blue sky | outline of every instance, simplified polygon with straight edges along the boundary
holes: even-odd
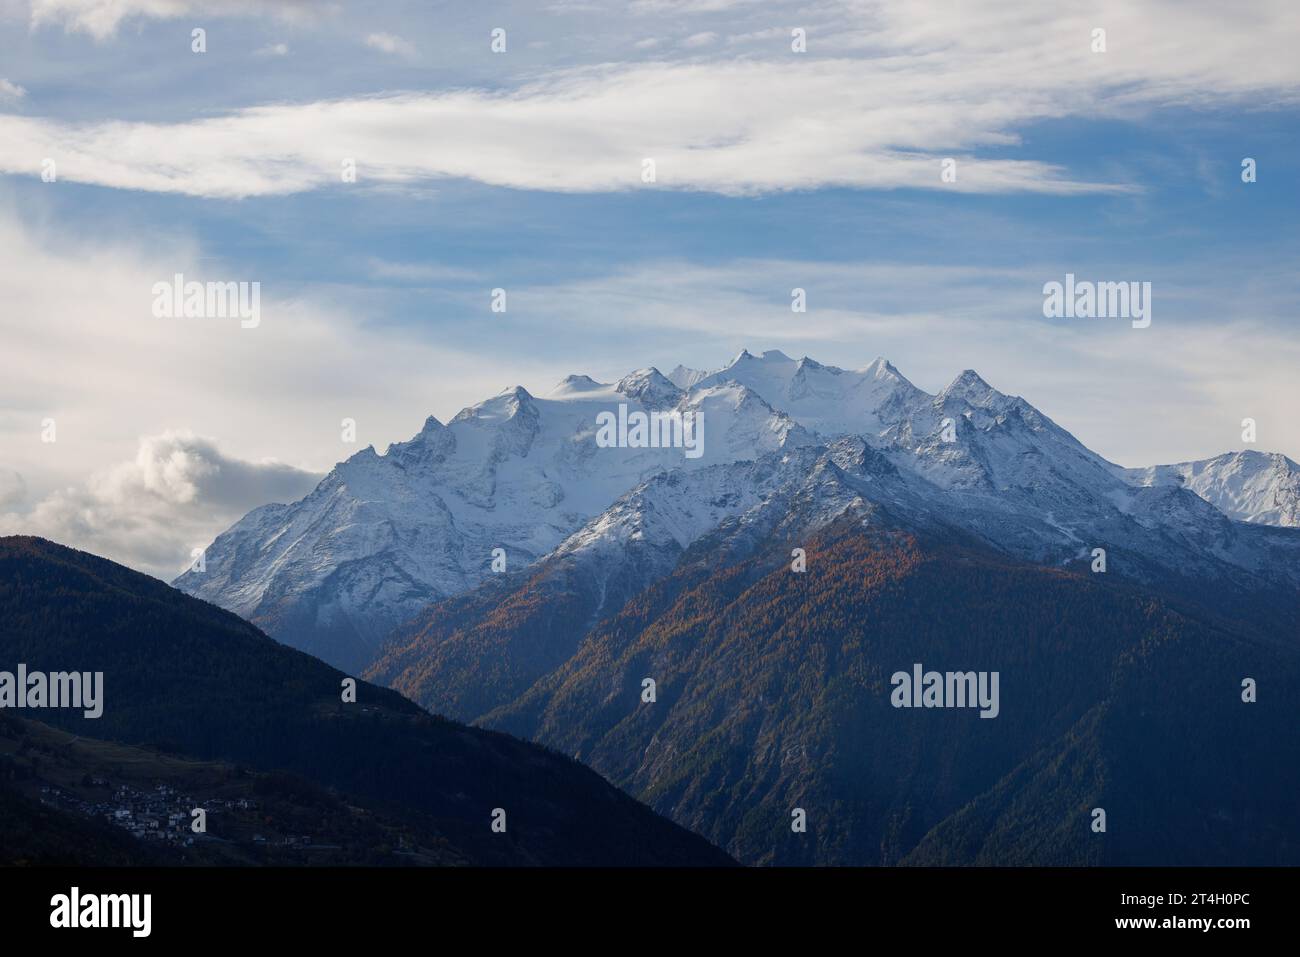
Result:
[[[339,418],[356,417],[363,446],[407,439],[430,412],[442,418],[516,383],[542,394],[571,371],[609,380],[640,366],[718,368],[741,349],[775,349],[850,368],[882,355],[931,392],[970,366],[1003,391],[1023,395],[1097,451],[1126,466],[1186,460],[1241,447],[1241,418],[1259,421],[1259,448],[1299,458],[1296,233],[1300,14],[1288,3],[1246,4],[1229,19],[1204,3],[965,4],[843,0],[798,4],[736,0],[448,4],[197,3],[186,0],[0,0],[0,247],[6,357],[0,357],[0,530],[48,533],[157,571],[268,496],[292,495],[353,450],[338,443]],[[265,323],[255,331],[209,324],[163,328],[147,314],[149,287],[179,271],[191,279],[261,282]],[[1151,281],[1153,326],[1137,331],[1121,320],[1045,320],[1041,287],[1069,272],[1096,281]],[[790,314],[791,288],[807,289],[809,313]],[[60,423],[58,443],[38,441],[44,418]],[[509,294],[504,316],[487,308],[495,287]],[[339,161],[356,159],[357,183],[340,181]],[[1258,162],[1258,182],[1241,182],[1242,157]],[[957,159],[957,183],[940,181],[943,158]],[[640,182],[643,158],[656,158],[657,182]],[[207,53],[191,52],[193,27],[206,29]],[[43,159],[58,162],[57,182],[41,182]],[[506,53],[488,48],[495,27],[506,30]],[[807,53],[791,51],[793,29],[806,31]],[[1090,49],[1095,27],[1106,29],[1106,51]],[[239,494],[217,487],[237,473]]]

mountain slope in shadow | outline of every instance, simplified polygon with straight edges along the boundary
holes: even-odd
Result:
[[[17,713],[80,735],[153,748],[193,757],[294,772],[320,785],[364,797],[435,830],[466,861],[481,864],[606,865],[727,865],[728,856],[613,788],[596,773],[559,754],[503,734],[472,728],[431,715],[394,692],[358,681],[355,704],[342,701],[344,674],[303,653],[283,646],[234,615],[107,560],[35,538],[0,538],[0,671],[25,664],[30,672],[104,672],[103,716],[87,720],[80,710],[33,710]],[[490,826],[495,808],[506,811],[506,833],[494,833]]]

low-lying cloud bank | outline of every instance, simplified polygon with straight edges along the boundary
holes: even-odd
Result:
[[[223,453],[214,441],[185,432],[167,432],[141,438],[136,458],[93,473],[83,485],[55,490],[26,510],[0,513],[0,534],[35,534],[97,553],[168,580],[188,566],[192,549],[205,547],[215,535],[258,505],[296,500],[311,490],[322,476],[274,461],[247,462]],[[17,472],[0,472],[0,506],[21,506],[24,481]]]

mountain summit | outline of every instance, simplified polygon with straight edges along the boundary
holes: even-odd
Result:
[[[630,542],[653,560],[621,581],[629,587],[723,524],[739,522],[767,500],[784,496],[824,524],[845,511],[884,510],[918,526],[938,523],[1020,558],[1054,565],[1083,560],[1097,547],[1124,559],[1111,567],[1120,576],[1285,580],[1300,578],[1296,537],[1271,528],[1300,522],[1298,467],[1283,456],[1236,452],[1201,462],[1126,471],[1093,452],[1023,399],[1003,394],[968,369],[936,396],[917,388],[883,357],[858,370],[847,370],[770,349],[757,356],[745,350],[718,371],[638,369],[612,384],[573,374],[541,398],[518,386],[459,413],[445,426],[430,416],[416,436],[379,454],[369,447],[336,466],[312,493],[296,503],[257,508],[219,536],[206,551],[204,571],[189,571],[175,580],[178,588],[234,611],[280,639],[346,669],[369,665],[393,631],[436,601],[467,592],[494,575],[515,573],[546,558],[603,552],[603,542],[621,542],[596,577],[613,586]],[[604,448],[597,439],[600,415],[645,415],[654,442]],[[703,423],[703,455],[693,459],[661,437],[666,415],[698,416]],[[601,614],[619,587],[587,610]]]

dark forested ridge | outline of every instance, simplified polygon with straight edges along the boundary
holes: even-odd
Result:
[[[7,809],[0,844],[0,864],[9,865],[311,865],[460,865],[469,864],[424,816],[398,813],[385,804],[327,789],[302,776],[280,771],[254,771],[244,766],[190,759],[74,734],[0,710],[0,803]],[[202,809],[205,816],[201,833],[192,828],[194,808]]]
[[[1257,622],[1205,615],[1202,607],[1083,570],[1032,566],[976,547],[853,524],[833,527],[807,543],[776,543],[764,554],[736,563],[697,554],[587,633],[572,658],[536,681],[528,691],[484,714],[458,714],[572,753],[630,792],[749,863],[925,864],[1228,864],[1300,862],[1300,818],[1293,799],[1300,787],[1300,658],[1297,634],[1276,628],[1276,604]],[[973,709],[900,709],[890,706],[891,675],[920,663],[927,669],[1000,673],[1000,715],[982,720]],[[522,593],[497,600],[546,621],[535,594]],[[807,547],[808,571],[790,571],[790,544]],[[457,693],[440,680],[427,685],[430,705]],[[1259,682],[1259,701],[1243,703],[1241,681],[1248,676]],[[808,812],[807,834],[790,829],[793,808]],[[1091,831],[1093,807],[1107,811],[1106,833]],[[657,682],[657,702],[641,701],[642,680]]]
[[[1300,864],[1300,721],[1300,657],[1295,629],[1278,626],[1284,595],[1258,617],[1206,614],[1212,595],[1191,603],[1080,569],[1034,566],[958,541],[854,522],[834,526],[805,542],[807,572],[790,570],[788,541],[773,541],[735,560],[702,546],[594,627],[582,620],[581,583],[561,575],[521,576],[430,610],[421,623],[421,641],[442,628],[460,647],[416,682],[424,702],[556,750],[431,716],[392,691],[361,683],[356,706],[340,702],[341,672],[276,643],[236,617],[106,561],[33,539],[0,539],[0,668],[103,670],[107,676],[103,719],[47,710],[31,717],[85,735],[304,776],[320,794],[349,793],[395,824],[383,837],[389,844],[432,848],[437,863],[725,863],[715,848],[655,816],[558,751],[574,756],[641,800],[750,864]],[[999,673],[999,715],[985,720],[972,708],[901,709],[890,706],[891,675],[918,662],[927,670]],[[15,821],[58,815],[11,789],[2,796]],[[104,860],[122,852],[113,833],[78,836]],[[509,835],[491,835],[487,817],[494,806],[509,810]],[[421,659],[407,647],[403,673],[420,676]],[[1258,701],[1243,703],[1241,681],[1258,682]],[[805,834],[790,828],[795,807],[808,815]],[[1094,807],[1106,811],[1106,833],[1092,831]],[[645,678],[655,679],[657,701],[641,701]],[[275,812],[292,818],[295,789]],[[481,675],[465,655],[479,648]]]
[[[0,538],[0,671],[26,664],[31,671],[104,672],[104,716],[93,721],[72,710],[39,710],[23,715],[83,735],[189,756],[294,772],[321,786],[359,795],[440,835],[461,860],[487,864],[727,864],[727,856],[613,788],[592,771],[563,756],[503,734],[471,728],[432,716],[394,692],[359,681],[357,704],[341,702],[342,673],[302,653],[278,644],[238,617],[107,560],[36,538]],[[507,811],[507,833],[495,834],[489,828],[493,808]]]

